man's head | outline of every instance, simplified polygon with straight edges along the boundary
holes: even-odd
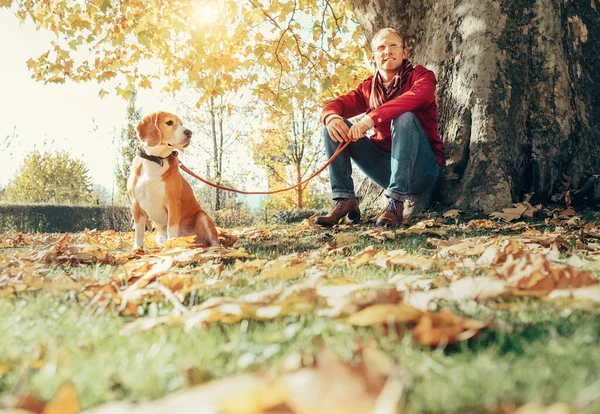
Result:
[[[408,56],[408,51],[405,47],[404,37],[396,30],[391,28],[384,28],[377,32],[371,40],[371,49],[372,47],[371,59],[375,64],[378,70],[384,74],[392,75],[396,73],[401,65],[402,61]]]

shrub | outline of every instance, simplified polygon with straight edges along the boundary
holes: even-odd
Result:
[[[224,228],[247,227],[254,225],[254,216],[248,208],[228,208],[217,211],[211,215],[217,226]]]
[[[87,229],[126,231],[131,231],[131,213],[129,208],[125,207],[105,206],[79,206],[57,205],[0,205],[0,233],[16,232],[33,233],[75,232]]]

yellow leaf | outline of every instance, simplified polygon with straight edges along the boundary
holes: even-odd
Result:
[[[59,76],[55,76],[50,78],[47,80],[49,83],[65,83],[65,79],[63,77]]]
[[[520,407],[512,414],[571,414],[575,412],[568,404],[559,402],[546,407],[537,403],[529,403]]]
[[[443,213],[443,217],[446,218],[458,218],[462,212],[461,210],[456,209],[452,209]]]
[[[167,240],[162,246],[162,250],[167,250],[179,247],[189,248],[194,247],[198,247],[199,245],[195,243],[195,235],[191,235],[193,236],[178,237]]]
[[[422,313],[421,311],[406,304],[382,304],[370,306],[356,313],[347,318],[347,322],[356,326],[368,326],[377,324],[396,323],[406,323],[416,321],[421,317]]]
[[[338,245],[346,245],[351,244],[357,241],[359,237],[344,233],[338,233],[335,238],[337,246]]]
[[[47,404],[42,413],[43,414],[76,414],[80,412],[80,407],[75,387],[72,383],[68,383],[61,386],[51,401]]]
[[[139,83],[139,85],[141,88],[148,89],[152,88],[152,84],[147,78],[143,78]]]
[[[495,218],[499,218],[508,222],[515,220],[521,217],[527,210],[527,206],[520,204],[516,204],[514,208],[507,208],[503,209],[503,212],[496,212],[490,213],[490,217]]]

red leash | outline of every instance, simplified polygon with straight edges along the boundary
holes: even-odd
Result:
[[[325,165],[308,178],[293,186],[286,188],[273,191],[265,192],[260,192],[244,191],[222,186],[213,183],[197,175],[183,164],[182,162],[178,160],[178,164],[181,169],[190,175],[208,185],[216,188],[232,192],[243,194],[260,194],[262,195],[273,194],[290,190],[300,186],[304,184],[312,179],[319,174],[329,166],[333,161],[352,141],[348,141],[340,144],[333,155],[331,157],[325,164]]]

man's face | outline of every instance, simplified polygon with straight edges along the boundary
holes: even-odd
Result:
[[[387,32],[375,39],[375,40],[372,44],[373,51],[371,55],[372,62],[375,62],[377,69],[387,73],[396,72],[399,68],[403,60],[407,57],[408,53],[407,49],[405,49],[403,39],[398,34],[391,32]]]

